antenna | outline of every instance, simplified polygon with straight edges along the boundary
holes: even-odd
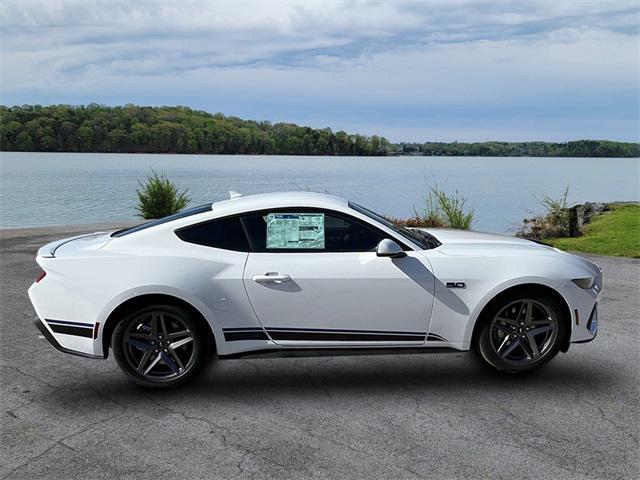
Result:
[[[242,193],[237,192],[232,190],[233,191],[229,191],[229,195],[230,199],[233,199],[238,198],[243,196]]]

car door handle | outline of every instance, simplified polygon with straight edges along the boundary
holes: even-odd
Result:
[[[281,283],[291,281],[291,277],[287,274],[282,274],[270,272],[263,275],[254,275],[252,278],[253,281],[257,283],[263,283],[270,282]]]

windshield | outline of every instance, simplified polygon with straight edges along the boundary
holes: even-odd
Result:
[[[410,240],[424,249],[430,249],[435,248],[441,244],[434,236],[426,232],[419,230],[415,230],[409,229],[395,225],[383,216],[357,204],[349,202],[349,207],[358,212],[382,224],[402,236]]]

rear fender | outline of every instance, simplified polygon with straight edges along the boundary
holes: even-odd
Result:
[[[99,321],[103,326],[100,330],[99,339],[102,346],[104,357],[108,353],[103,346],[108,344],[103,337],[103,333],[110,330],[107,327],[107,321],[111,322],[115,320],[111,316],[115,310],[126,302],[142,296],[151,295],[164,295],[178,299],[186,303],[196,310],[207,322],[213,334],[216,349],[219,353],[221,347],[219,339],[224,338],[222,330],[219,324],[211,319],[214,319],[213,314],[206,304],[196,297],[178,289],[162,285],[150,285],[129,290],[122,293],[110,301],[102,310],[99,315]]]

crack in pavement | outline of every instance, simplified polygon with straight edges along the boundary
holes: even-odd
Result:
[[[27,461],[15,467],[2,477],[2,480],[9,478],[12,474],[25,467],[31,463],[45,456],[49,452],[57,446],[61,445],[75,451],[72,447],[64,443],[67,440],[90,430],[95,426],[108,422],[122,415],[125,412],[119,412],[119,413],[89,424],[76,431],[69,434],[57,440],[43,451],[35,456],[29,457]]]

